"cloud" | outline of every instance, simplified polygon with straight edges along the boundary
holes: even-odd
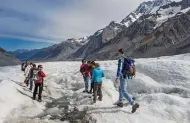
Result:
[[[15,37],[19,38],[36,39],[48,41],[54,41],[55,43],[70,38],[77,38],[85,36],[92,34],[97,30],[102,28],[109,24],[109,22],[113,21],[120,21],[132,11],[137,8],[140,3],[145,0],[15,0],[1,0],[0,9],[0,34],[3,35]]]

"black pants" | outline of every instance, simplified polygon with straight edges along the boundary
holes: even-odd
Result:
[[[94,93],[94,81],[93,83],[92,81],[91,86],[90,92],[93,93]]]
[[[33,95],[33,99],[36,99],[36,95],[39,87],[38,97],[38,100],[41,100],[41,97],[43,88],[43,84],[41,84],[37,83],[36,85],[35,83],[35,87]]]
[[[93,99],[94,103],[96,103],[97,95],[99,96],[99,100],[102,100],[103,95],[102,94],[102,82],[98,83],[94,83],[94,98]]]

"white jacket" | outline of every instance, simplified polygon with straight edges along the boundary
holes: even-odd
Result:
[[[30,65],[28,65],[25,70],[25,77],[29,77],[30,69],[33,67]]]

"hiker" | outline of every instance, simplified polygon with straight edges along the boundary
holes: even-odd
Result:
[[[27,66],[28,67],[26,67],[24,75],[25,75],[25,79],[24,83],[28,86],[29,80],[30,69],[32,68],[32,63],[29,63],[28,61]]]
[[[102,88],[101,90],[102,86],[102,78],[104,77],[104,73],[102,69],[100,67],[99,63],[95,63],[95,67],[92,73],[92,80],[90,81],[94,82],[94,98],[93,99],[94,103],[96,103],[97,95],[98,93],[99,98],[98,96],[98,100],[102,101],[102,96],[103,98],[102,92]]]
[[[134,65],[134,60],[130,58],[126,58],[124,55],[124,49],[119,49],[119,55],[120,57],[118,61],[118,65],[117,76],[116,81],[117,83],[120,82],[119,91],[119,103],[118,101],[117,106],[122,107],[123,107],[123,98],[125,97],[129,102],[132,106],[132,113],[134,113],[135,112],[138,107],[139,109],[139,104],[134,101],[130,96],[127,91],[126,84],[127,79],[131,78],[130,77],[135,75],[134,71],[135,72],[134,68],[132,68],[132,61]]]
[[[29,88],[32,92],[33,87],[34,79],[37,75],[38,71],[38,67],[37,69],[36,64],[33,64],[33,66],[30,70],[30,74],[29,77],[30,75],[29,79],[30,83],[30,88]]]
[[[26,68],[28,63],[28,60],[27,60],[21,64],[21,71],[25,71]]]
[[[92,77],[92,73],[94,68],[95,68],[95,61],[91,61],[90,65],[91,63],[90,72],[91,70],[90,74],[91,72],[91,77]],[[95,82],[91,81],[91,85],[90,94],[94,93],[94,83]],[[91,79],[92,79],[92,78],[91,78]]]
[[[42,82],[43,84],[43,78],[46,77],[45,73],[42,71],[43,67],[42,65],[38,65],[38,68],[39,72],[38,70],[37,74],[34,79],[35,83],[35,88],[33,94],[33,100],[37,99],[36,98],[36,95],[39,88],[38,97],[38,101],[41,102],[42,100],[42,96],[43,86]]]
[[[90,75],[89,64],[86,64],[86,60],[84,58],[82,61],[82,65],[80,67],[80,71],[83,76],[84,81],[85,85],[85,90],[82,92],[86,93],[85,92],[89,93],[90,87]]]

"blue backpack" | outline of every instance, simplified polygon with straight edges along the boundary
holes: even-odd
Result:
[[[125,78],[128,77],[128,78],[131,77],[135,76],[136,72],[135,68],[135,64],[133,63],[135,63],[134,59],[130,58],[124,58],[123,66],[122,71],[122,73]]]

